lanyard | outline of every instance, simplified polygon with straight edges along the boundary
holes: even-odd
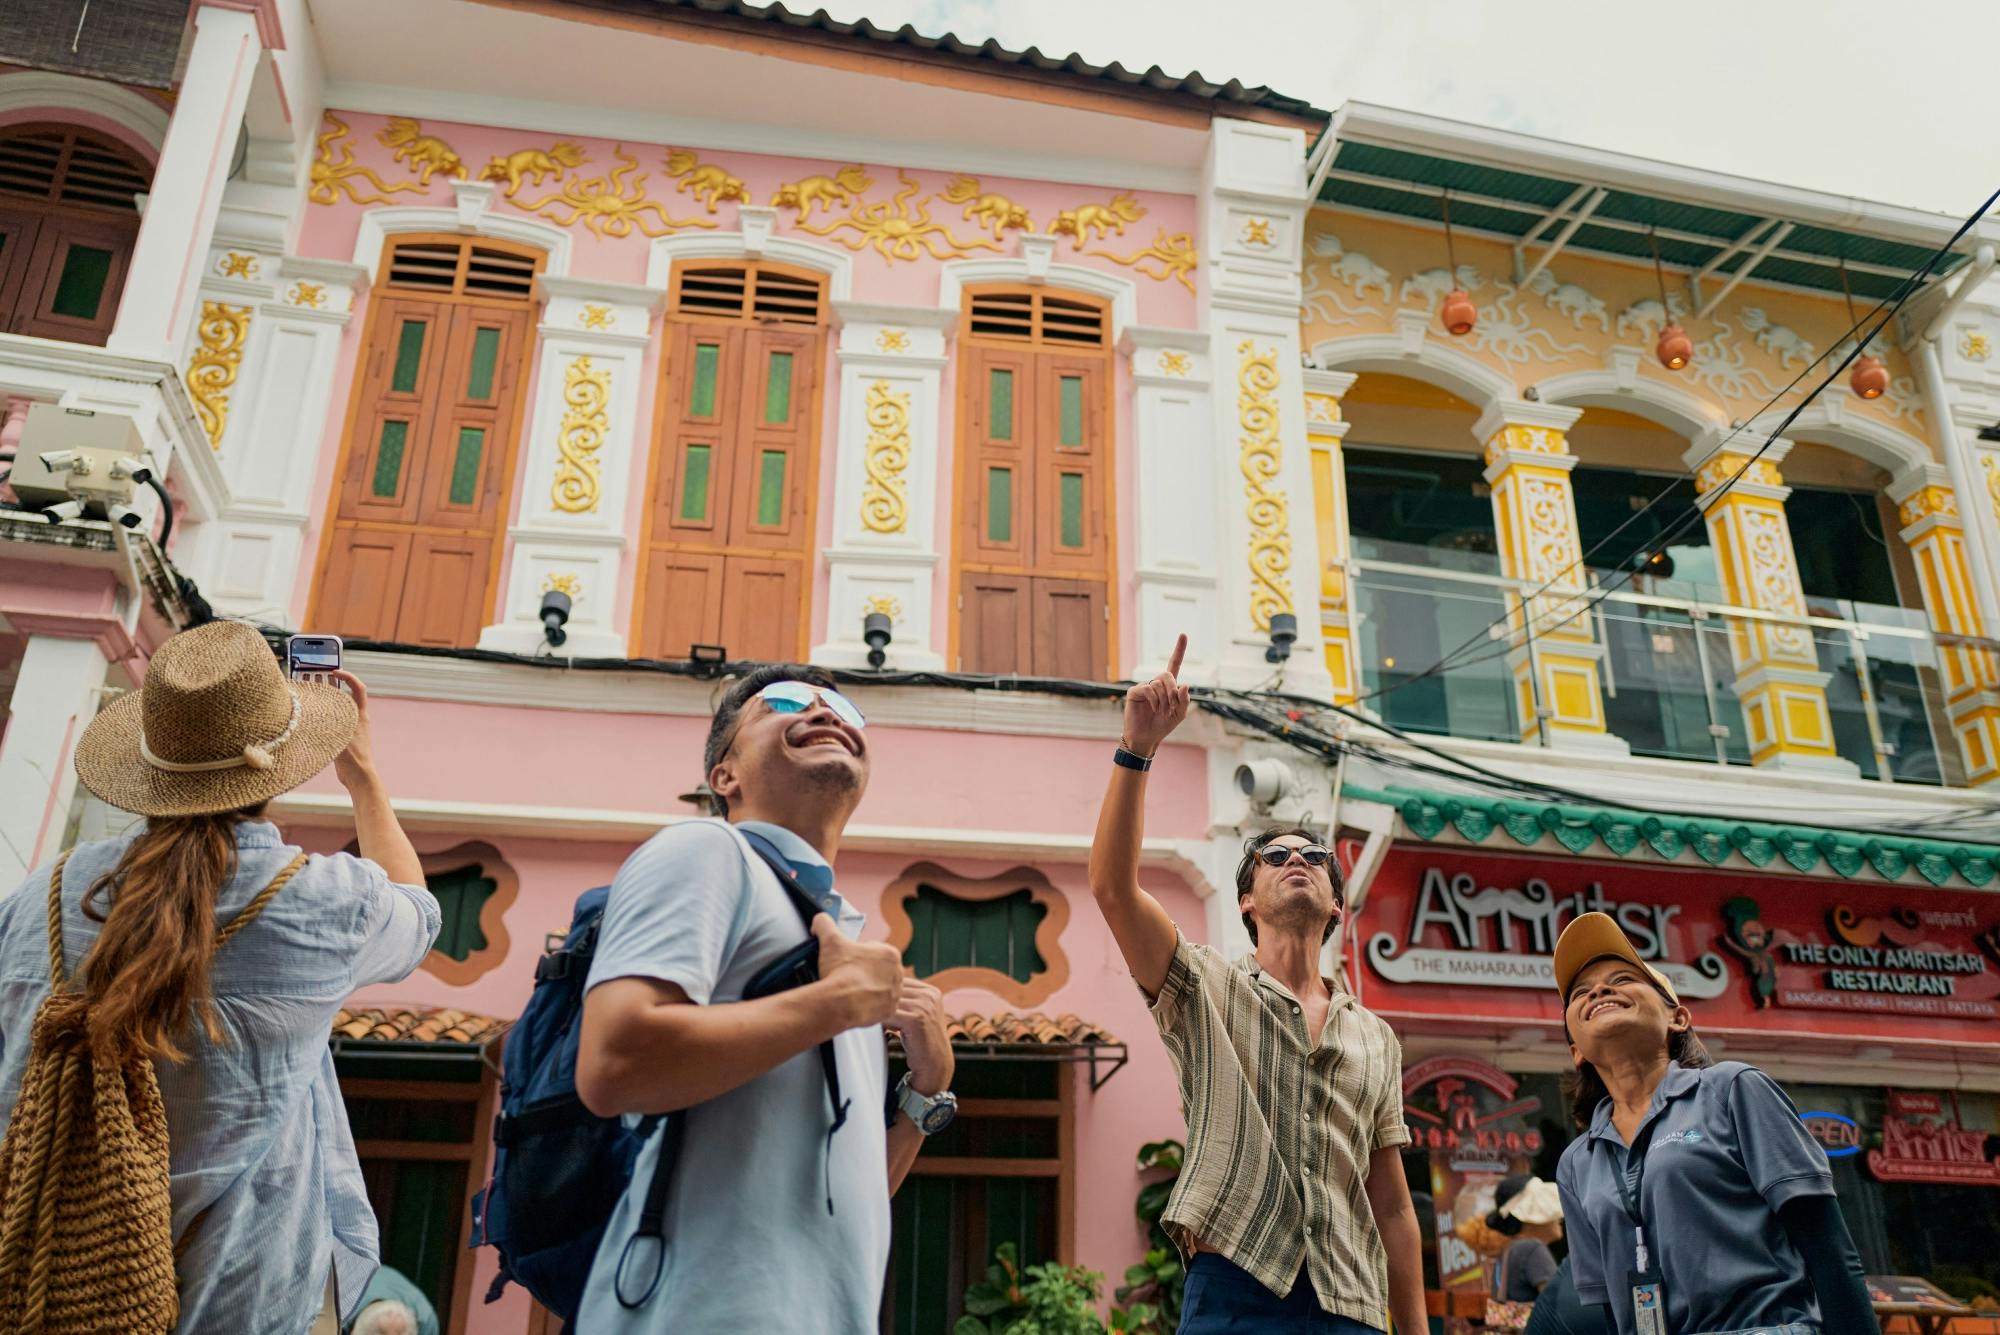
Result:
[[[1635,1250],[1635,1270],[1643,1272],[1649,1268],[1649,1254],[1645,1239],[1641,1199],[1646,1154],[1656,1122],[1649,1122],[1634,1138],[1627,1150],[1626,1167],[1616,1175],[1621,1203],[1634,1228]]]

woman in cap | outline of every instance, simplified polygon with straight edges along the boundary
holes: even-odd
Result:
[[[1549,1245],[1562,1237],[1562,1206],[1556,1185],[1531,1175],[1517,1174],[1503,1179],[1495,1191],[1496,1207],[1484,1221],[1490,1229],[1511,1239],[1499,1257],[1494,1292],[1497,1302],[1532,1304],[1557,1272],[1557,1262]]]
[[[1611,917],[1590,912],[1569,923],[1558,942],[1553,966],[1573,1060],[1572,1113],[1582,1134],[1563,1152],[1557,1177],[1580,1301],[1606,1305],[1620,1335],[1691,1335],[1756,1330],[1772,1335],[1878,1331],[1823,1152],[1805,1131],[1789,1098],[1765,1073],[1738,1062],[1711,1063],[1669,979],[1644,961]]]
[[[151,660],[143,687],[103,709],[77,742],[75,763],[82,785],[108,804],[147,818],[137,834],[77,846],[0,903],[0,1128],[29,1107],[22,1087],[37,1016],[51,992],[51,954],[61,961],[67,988],[87,1002],[87,1036],[99,1081],[123,1063],[150,1058],[165,1114],[178,1330],[287,1335],[338,1325],[335,1309],[357,1303],[377,1262],[378,1238],[327,1045],[334,1012],[355,988],[405,978],[424,958],[440,927],[440,912],[374,766],[362,683],[337,673],[345,687],[287,681],[262,634],[244,623],[213,622],[171,637]],[[360,855],[304,856],[262,817],[266,804],[331,764],[351,798]],[[59,946],[48,919],[59,901]]]

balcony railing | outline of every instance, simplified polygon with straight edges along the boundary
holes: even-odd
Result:
[[[1576,654],[1579,630],[1589,626],[1608,731],[1640,755],[1725,764],[1750,764],[1748,733],[1736,685],[1758,664],[1757,645],[1777,645],[1794,672],[1821,674],[1835,751],[1869,779],[1964,787],[1964,771],[1946,703],[1976,681],[1993,681],[2000,642],[1938,634],[1921,610],[1828,600],[1809,600],[1812,616],[1784,616],[1731,605],[1712,587],[1642,575],[1621,586],[1611,572],[1590,572],[1591,600],[1543,594],[1527,616],[1523,601],[1539,587],[1498,574],[1490,555],[1362,542],[1348,567],[1364,707],[1403,731],[1508,741],[1535,741],[1551,715],[1536,662],[1543,654]],[[1456,649],[1447,672],[1426,671]]]

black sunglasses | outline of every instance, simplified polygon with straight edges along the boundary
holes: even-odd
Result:
[[[1258,850],[1256,855],[1267,867],[1280,867],[1289,862],[1294,852],[1310,867],[1316,868],[1325,866],[1333,855],[1328,848],[1318,845],[1307,845],[1295,848],[1290,846],[1271,844]]]

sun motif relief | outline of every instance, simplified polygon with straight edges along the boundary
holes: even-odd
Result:
[[[218,265],[219,276],[227,277],[254,278],[259,265],[258,259],[255,255],[229,251]]]
[[[877,333],[876,344],[878,350],[885,353],[900,353],[908,351],[910,346],[908,335],[904,330],[884,328]]]
[[[855,252],[872,247],[888,261],[916,261],[926,256],[940,260],[958,257],[972,250],[999,251],[1000,245],[984,238],[959,239],[945,225],[931,220],[926,202],[916,199],[922,187],[901,170],[898,174],[903,187],[890,201],[868,203],[857,200],[851,207],[849,216],[814,225],[799,221],[799,230],[825,236]]]
[[[295,282],[288,296],[290,303],[295,306],[313,309],[323,308],[325,304],[325,296],[324,285],[305,282],[301,280]]]
[[[636,231],[649,238],[658,238],[683,227],[716,228],[717,222],[696,218],[674,219],[645,190],[646,175],[638,173],[639,161],[619,145],[613,154],[622,162],[605,177],[567,179],[558,192],[536,201],[520,201],[521,209],[543,214],[568,227],[580,220],[596,235],[603,238],[624,238]]]
[[[1262,217],[1250,217],[1244,223],[1241,239],[1243,245],[1269,248],[1275,244],[1272,234],[1270,219]]]
[[[578,313],[578,322],[582,328],[603,330],[612,328],[615,322],[615,313],[609,305],[585,304]]]

